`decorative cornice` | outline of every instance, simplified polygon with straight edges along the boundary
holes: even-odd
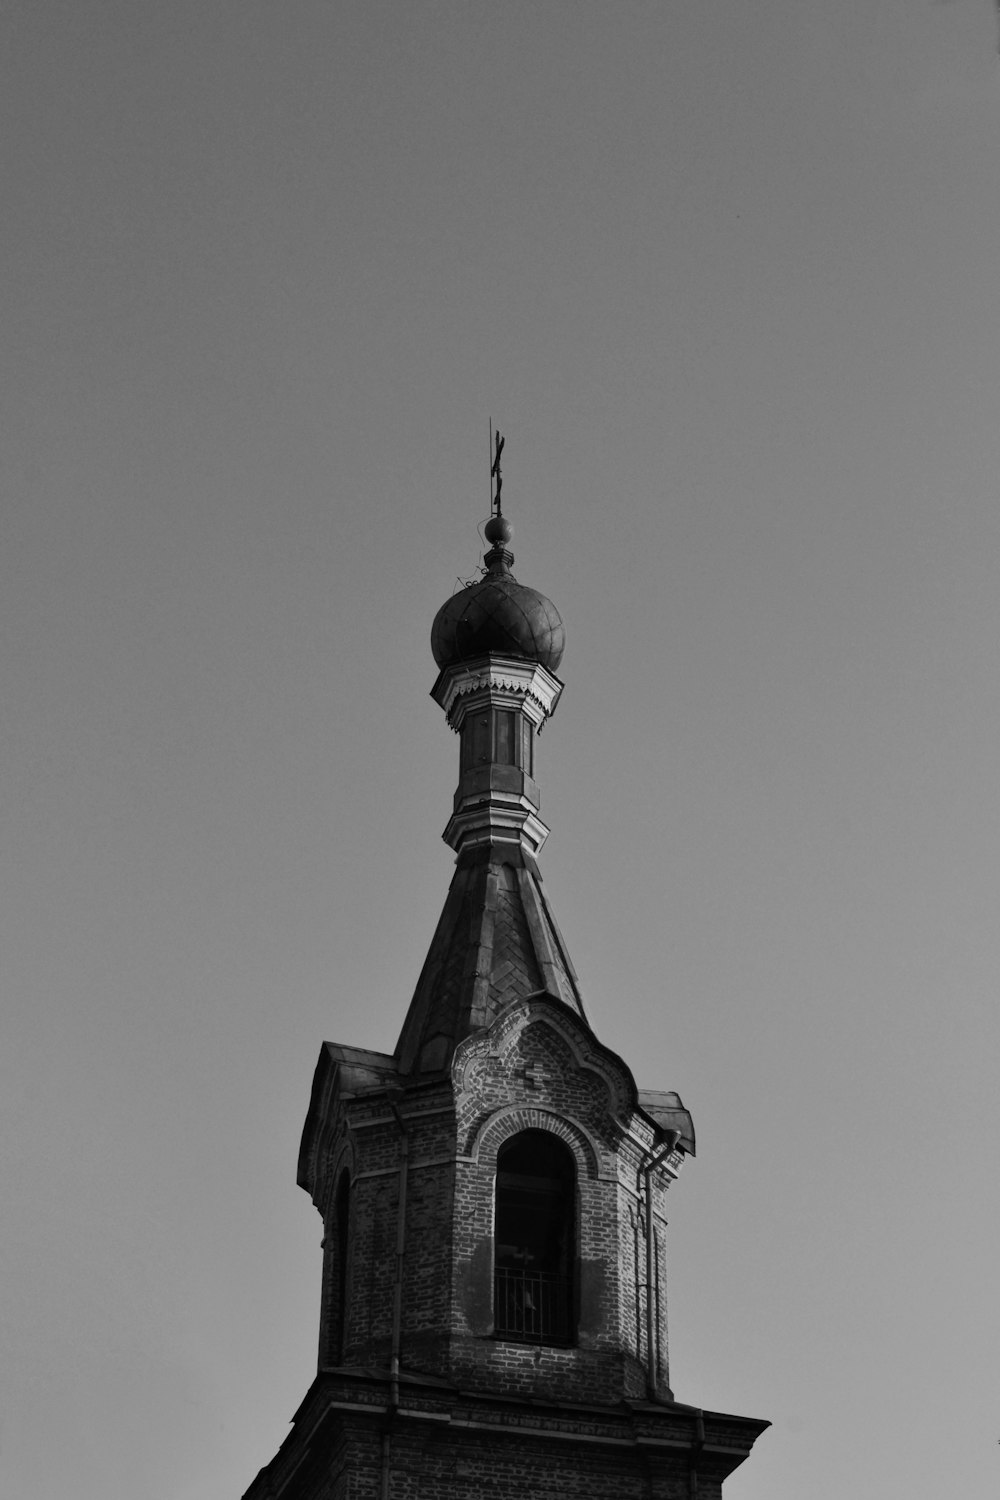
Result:
[[[473,694],[483,692],[491,695],[500,692],[512,693],[520,700],[530,700],[531,705],[542,711],[536,720],[537,728],[553,713],[563,689],[561,681],[540,664],[511,657],[489,655],[467,663],[456,663],[445,668],[439,675],[430,694],[447,715],[448,721],[455,730],[460,726],[462,713],[456,712],[461,700]],[[531,710],[525,702],[526,712]]]
[[[455,851],[475,846],[512,844],[525,849],[532,855],[537,855],[550,831],[526,798],[506,799],[495,792],[470,806],[464,805],[451,816],[442,837]]]

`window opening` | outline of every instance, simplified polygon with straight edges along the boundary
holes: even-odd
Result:
[[[571,1152],[558,1138],[545,1131],[525,1131],[504,1145],[499,1152],[496,1186],[494,1331],[498,1336],[533,1342],[569,1343],[572,1338],[572,1272],[574,1260],[575,1166]]]
[[[335,1363],[342,1364],[345,1354],[347,1331],[348,1265],[350,1203],[350,1177],[344,1170],[338,1184],[335,1207],[336,1247],[335,1290],[336,1300],[335,1319]]]
[[[500,710],[496,716],[496,761],[503,765],[515,765],[515,715],[512,711]]]

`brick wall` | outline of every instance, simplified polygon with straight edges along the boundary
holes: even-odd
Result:
[[[290,1438],[287,1447],[249,1489],[248,1500],[380,1500],[384,1472],[390,1500],[554,1500],[720,1500],[723,1479],[739,1463],[762,1424],[669,1406],[610,1407],[537,1402],[527,1405],[406,1384],[397,1410],[387,1408],[385,1385],[373,1380],[330,1375],[317,1381],[298,1416],[302,1431],[312,1437],[308,1443]]]
[[[765,1424],[676,1406],[667,1385],[665,1215],[669,1170],[653,1171],[654,1335],[659,1354],[656,1403],[647,1401],[647,1211],[644,1170],[664,1136],[636,1106],[634,1084],[624,1062],[601,1046],[570,1008],[543,997],[519,1001],[457,1047],[451,1072],[403,1089],[379,1078],[349,1094],[326,1077],[312,1190],[325,1224],[321,1370],[281,1451],[247,1493],[247,1500],[381,1500],[384,1472],[392,1500],[693,1500],[720,1500],[722,1479],[740,1462]],[[574,1331],[569,1344],[523,1342],[494,1334],[494,1213],[498,1152],[522,1131],[548,1131],[562,1141],[574,1164]],[[401,1201],[405,1203],[398,1388],[389,1377]],[[341,1263],[337,1184],[345,1170],[352,1180],[346,1265]]]
[[[489,1032],[475,1035],[457,1053],[451,1077],[401,1093],[396,1100],[405,1130],[407,1165],[400,1357],[403,1367],[501,1393],[611,1402],[645,1396],[647,1379],[645,1207],[641,1169],[654,1142],[655,1130],[632,1106],[632,1081],[621,1061],[601,1047],[569,1009],[539,998],[508,1009]],[[342,1315],[346,1316],[343,1363],[385,1367],[390,1353],[404,1131],[384,1090],[343,1101],[338,1126],[331,1131],[326,1194],[322,1364],[334,1361]],[[496,1338],[493,1331],[493,1223],[497,1154],[504,1143],[525,1129],[549,1131],[565,1143],[575,1161],[574,1339],[569,1349]],[[346,1309],[340,1308],[336,1177],[347,1168],[352,1176]],[[666,1302],[663,1269],[663,1183],[656,1184],[656,1321],[662,1354],[660,1384],[666,1390]]]

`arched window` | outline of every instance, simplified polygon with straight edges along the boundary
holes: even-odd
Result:
[[[573,1337],[573,1271],[575,1255],[575,1164],[571,1152],[557,1137],[543,1130],[528,1130],[507,1141],[498,1154],[495,1209],[495,1264],[494,1333],[500,1337],[534,1342],[569,1343]]]
[[[347,1336],[348,1270],[350,1202],[350,1178],[346,1169],[341,1175],[337,1188],[335,1203],[335,1260],[333,1293],[334,1297],[333,1338],[334,1363],[339,1364],[343,1362]]]

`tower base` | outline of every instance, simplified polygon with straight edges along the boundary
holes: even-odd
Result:
[[[570,1402],[506,1399],[460,1390],[427,1377],[401,1374],[395,1383],[386,1372],[341,1369],[321,1372],[295,1416],[292,1431],[278,1453],[247,1490],[243,1500],[482,1500],[581,1500],[721,1500],[723,1481],[746,1457],[768,1422],[669,1403],[631,1402],[608,1407]]]

